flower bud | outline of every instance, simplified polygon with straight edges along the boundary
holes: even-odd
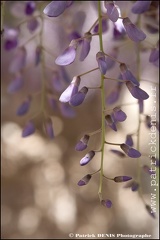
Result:
[[[105,200],[101,200],[101,204],[104,206],[108,208],[111,208],[112,207],[112,203],[111,200],[107,199]]]
[[[31,96],[29,95],[22,103],[17,110],[16,114],[20,116],[21,116],[25,115],[28,111],[30,107],[31,100]]]
[[[137,86],[134,86],[132,83],[132,82],[127,81],[126,84],[127,87],[133,97],[139,100],[145,100],[149,98],[149,95],[143,90]]]
[[[88,91],[88,88],[86,87],[82,87],[82,88],[79,92],[72,96],[69,102],[71,106],[77,106],[83,103],[84,100]]]
[[[146,33],[145,35],[144,32],[133,24],[128,17],[127,17],[122,20],[124,21],[122,21],[127,34],[130,39],[135,42],[143,41],[146,37]]]
[[[45,8],[43,11],[43,13],[49,17],[56,17],[60,15],[64,12],[67,7],[67,2],[69,1],[51,1]]]
[[[141,155],[141,153],[137,150],[123,143],[123,144],[120,145],[121,148],[129,157],[134,158],[139,158]]]
[[[88,55],[90,51],[90,45],[92,38],[92,36],[90,32],[86,32],[88,33],[85,33],[84,38],[82,42],[82,46],[80,56],[79,60],[80,58],[80,61],[84,61],[84,60]]]
[[[132,82],[134,86],[139,86],[140,84],[131,72],[127,67],[125,63],[121,63],[120,65],[120,69],[122,76],[123,80],[131,81]]]
[[[113,118],[111,115],[107,115],[105,116],[106,124],[115,131],[117,131],[117,128]]]
[[[27,122],[27,123],[24,128],[22,132],[22,137],[26,137],[34,133],[35,131],[35,127],[32,121],[31,121]]]
[[[126,120],[127,116],[119,107],[115,107],[113,110],[113,115],[115,120],[121,122],[122,122]]]
[[[118,10],[113,1],[104,1],[104,5],[107,10],[107,15],[109,19],[113,22],[116,22],[117,21],[119,17],[119,13]]]
[[[87,147],[88,142],[90,137],[89,135],[84,135],[76,145],[75,148],[76,151],[82,151],[86,149]]]
[[[117,182],[124,182],[128,181],[132,179],[132,177],[126,176],[118,176],[114,178],[114,181]]]
[[[131,147],[133,146],[133,142],[132,135],[128,134],[126,137],[126,139],[125,144],[126,144]]]
[[[105,74],[107,70],[107,65],[104,53],[102,52],[98,52],[96,55],[96,59],[98,63],[99,68],[102,74],[105,75]]]
[[[92,176],[93,175],[88,174],[86,175],[80,180],[79,181],[77,184],[79,185],[77,186],[82,186],[87,185],[90,180]]]
[[[83,166],[87,164],[91,161],[95,154],[95,152],[93,151],[91,151],[87,153],[80,161],[80,165]]]

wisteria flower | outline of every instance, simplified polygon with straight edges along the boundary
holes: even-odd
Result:
[[[61,80],[59,71],[56,70],[52,72],[51,82],[51,86],[54,87],[52,88],[58,92],[62,92],[63,88],[64,90],[64,85],[62,81]]]
[[[105,55],[103,52],[98,52],[96,55],[96,59],[100,70],[103,75],[105,75],[105,74],[107,70],[107,65]]]
[[[124,188],[132,188],[130,189],[134,192],[138,190],[139,188],[139,183],[134,180],[130,180],[132,181],[127,182],[127,184],[125,184]]]
[[[101,204],[104,206],[108,208],[111,208],[112,207],[112,203],[111,200],[107,199],[105,200],[101,200]]]
[[[149,9],[151,2],[152,1],[136,1],[133,5],[131,11],[136,14],[140,14],[145,12]]]
[[[53,126],[51,118],[47,118],[45,122],[44,123],[44,128],[47,136],[51,139],[55,138],[54,137],[54,133]]]
[[[31,33],[32,33],[36,30],[39,25],[39,21],[36,19],[38,18],[32,17],[29,19],[28,19],[27,23],[27,27],[30,32]]]
[[[24,81],[21,75],[19,74],[17,74],[10,83],[7,88],[7,92],[10,93],[14,93],[18,91],[23,87],[24,83]]]
[[[108,17],[112,22],[116,22],[118,20],[119,14],[118,10],[113,1],[104,1],[104,5],[107,10],[107,13],[106,13]]]
[[[49,17],[56,17],[60,15],[64,12],[67,7],[67,2],[69,1],[53,1],[51,2],[47,5],[43,11],[43,13]]]
[[[105,116],[106,124],[115,131],[117,131],[117,128],[113,118],[111,114],[110,116],[109,114]]]
[[[115,58],[116,59],[118,55],[118,48],[116,47],[114,48],[110,51],[108,55],[110,55],[108,56],[106,58],[107,70],[111,69],[111,67],[112,69],[115,64],[115,61],[111,58],[112,57]],[[111,56],[110,58],[109,56],[110,56]]]
[[[134,86],[132,83],[132,82],[127,81],[126,84],[127,87],[130,92],[131,93],[133,97],[139,100],[145,100],[149,98],[149,95],[143,90],[137,86]]]
[[[133,146],[133,142],[132,135],[128,134],[127,133],[125,144],[126,144],[132,147]]]
[[[108,19],[102,19],[102,33],[108,32],[107,31],[109,26],[108,25]],[[99,29],[99,23],[97,24],[96,25],[93,29],[93,33],[98,33]]]
[[[115,176],[113,180],[116,182],[124,182],[128,181],[132,179],[132,177],[126,176],[117,176],[116,178]]]
[[[26,61],[27,53],[25,47],[21,47],[17,49],[16,48],[16,52],[14,57],[9,67],[9,71],[12,73],[15,73],[21,71],[22,67],[23,69],[26,63]]]
[[[72,96],[69,102],[70,105],[73,106],[78,106],[83,103],[84,100],[88,91],[88,88],[86,87],[82,87],[82,89],[80,89],[77,93]]]
[[[106,99],[107,104],[111,105],[112,104],[116,102],[117,102],[118,98],[119,99],[122,86],[122,82],[118,82],[115,87],[111,92],[109,95]]]
[[[159,61],[159,41],[157,44],[157,47],[153,48],[150,54],[149,58],[149,62],[153,63],[157,61],[158,59]]]
[[[78,46],[78,42],[76,40],[72,40],[71,43],[70,43],[68,48],[66,49],[65,50],[61,55],[56,58],[55,63],[58,65],[64,66],[69,65],[74,62],[76,55],[76,51]]]
[[[25,8],[25,14],[28,15],[32,15],[36,8],[36,4],[35,1],[28,1],[27,3],[26,1]]]
[[[67,103],[65,103],[61,102],[59,107],[60,107],[61,114],[65,117],[70,118],[74,118],[76,115],[76,113],[74,109]]]
[[[24,128],[22,132],[22,137],[26,137],[34,133],[35,131],[35,127],[33,122],[31,121],[27,122],[27,123]]]
[[[133,158],[139,158],[141,155],[141,153],[137,150],[129,146],[124,143],[120,145],[121,149],[130,157]]]
[[[95,155],[95,152],[93,151],[91,151],[87,153],[80,161],[80,165],[83,166],[89,163]]]
[[[22,116],[27,113],[30,107],[31,101],[31,96],[29,95],[22,103],[17,110],[16,114],[20,116]]]
[[[115,107],[113,110],[113,113],[112,114],[114,118],[114,120],[121,122],[125,121],[127,117],[127,116],[119,107]]]
[[[77,186],[82,186],[87,185],[90,180],[92,176],[93,175],[88,174],[86,175],[80,180],[79,180],[77,184],[79,185]]]
[[[131,81],[135,86],[139,86],[140,84],[138,81],[127,67],[125,63],[121,63],[120,65],[120,69],[123,80]]]
[[[70,84],[67,88],[61,95],[59,99],[60,102],[69,102],[72,97],[76,94],[78,93],[78,88],[80,84],[81,79],[80,78],[79,76],[75,76]]]
[[[80,58],[80,61],[84,61],[84,60],[88,55],[90,51],[90,45],[92,38],[92,36],[90,32],[88,32],[84,34],[84,38],[82,42],[82,46],[80,56],[79,60]]]
[[[19,30],[15,28],[5,28],[4,33],[4,46],[5,50],[10,50],[16,48],[18,44],[18,40]]]
[[[135,25],[132,23],[128,17],[127,17],[122,20],[124,21],[122,21],[127,34],[130,39],[135,42],[143,41],[146,37],[146,34],[140,29]]]
[[[85,134],[76,145],[75,148],[76,151],[82,151],[86,149],[87,147],[88,142],[90,137],[89,135]]]

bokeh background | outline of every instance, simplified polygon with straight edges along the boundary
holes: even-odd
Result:
[[[85,134],[99,129],[101,125],[101,103],[99,90],[90,90],[84,103],[78,107],[74,109],[75,117],[66,117],[58,110],[45,106],[52,118],[55,135],[55,140],[50,140],[45,137],[41,115],[35,119],[36,125],[36,133],[26,138],[21,138],[22,130],[27,120],[37,112],[40,106],[40,95],[34,93],[41,91],[41,84],[42,68],[40,63],[36,68],[34,64],[35,49],[39,41],[39,35],[25,45],[27,52],[27,65],[23,70],[24,85],[22,89],[14,94],[9,94],[6,89],[13,77],[8,70],[11,63],[14,59],[15,49],[7,52],[4,48],[4,42],[2,36],[1,53],[1,108],[1,147],[2,151],[1,164],[1,239],[69,239],[69,233],[78,234],[151,234],[153,239],[158,239],[158,214],[155,220],[147,212],[143,202],[137,193],[125,188],[123,183],[118,184],[105,180],[103,186],[104,197],[112,200],[113,206],[110,210],[100,205],[98,196],[99,174],[94,175],[88,185],[83,187],[78,187],[77,182],[85,175],[99,169],[100,163],[100,154],[98,153],[88,165],[81,167],[79,161],[89,150],[98,149],[101,141],[100,134],[92,135],[87,152],[76,152],[74,148],[78,140]],[[77,1],[60,16],[54,19],[46,17],[43,38],[44,47],[53,55],[45,53],[45,64],[53,69],[60,69],[54,64],[55,59],[70,43],[68,33],[75,28],[83,35],[90,27],[97,18],[97,12],[96,1]],[[106,141],[124,143],[126,134],[135,132],[138,125],[138,109],[137,102],[124,87],[123,87],[117,104],[136,103],[132,105],[121,106],[127,115],[127,121],[118,125],[118,133],[107,128]],[[156,87],[157,101],[157,121],[158,119],[158,68],[148,62],[150,51],[149,47],[153,46],[157,40],[158,32],[151,34],[144,28],[147,35],[147,40],[150,44],[146,44],[141,54],[141,78],[147,80],[141,82],[141,88],[151,94],[151,86]],[[135,44],[129,40],[120,41],[113,41],[113,26],[109,21],[109,29],[104,35],[104,49],[107,53],[115,46],[119,48],[118,59],[125,62],[129,65],[132,72],[136,75],[136,57]],[[108,151],[114,147],[107,145],[105,151],[104,172],[106,176],[112,177],[120,175],[128,175],[136,178],[136,160],[129,158],[120,158]],[[99,49],[98,37],[92,37],[91,50],[87,58],[82,62],[78,60],[80,49],[77,50],[77,57],[73,64],[65,67],[66,74],[70,80],[75,76],[98,66],[95,57]],[[26,18],[23,11],[25,2],[15,1],[6,1],[5,8],[4,26],[15,27]],[[140,149],[144,156],[141,157],[141,163],[149,164],[149,156],[148,142],[150,141],[149,130],[143,122],[140,137]],[[15,111],[28,93],[33,94],[33,99],[30,111],[24,117],[18,117]],[[82,77],[81,86],[95,87],[100,83],[100,73],[96,71]],[[41,22],[38,17],[39,27],[32,33],[28,32],[25,21],[20,27],[19,46],[38,33],[41,27]],[[150,176],[142,171],[141,179],[144,198],[146,202],[150,203],[151,188],[150,183]],[[122,11],[122,15],[126,14],[135,22],[137,17],[129,11],[133,3],[129,1],[118,1],[118,5]],[[114,68],[108,71],[108,77],[117,78],[119,74],[119,67],[117,63]],[[144,114],[150,114],[154,99],[150,98],[145,103]],[[116,83],[109,80],[106,84],[106,95],[114,89]],[[47,2],[38,1],[35,16],[46,6]],[[51,77],[51,70],[46,68],[46,83]],[[142,28],[145,27],[146,18],[142,18]],[[63,91],[69,84],[63,81]],[[158,152],[158,131],[157,133],[157,154]],[[110,109],[118,105],[106,106]],[[136,148],[136,136],[134,136],[134,143]],[[157,214],[158,212],[158,200],[157,202]],[[113,148],[119,150],[118,146]],[[62,93],[58,92],[57,97]]]

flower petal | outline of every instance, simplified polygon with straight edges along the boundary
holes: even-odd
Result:
[[[109,19],[113,22],[116,22],[118,20],[119,14],[119,13],[114,3],[112,2],[114,1],[104,1],[104,5],[107,10],[107,15]]]
[[[140,14],[145,12],[149,9],[151,2],[152,1],[136,1],[133,5],[131,11],[133,12],[131,13]]]
[[[91,151],[87,153],[80,161],[80,165],[83,166],[89,163],[95,155],[95,152],[93,151]]]
[[[56,58],[55,63],[58,65],[65,66],[70,64],[75,60],[76,54],[76,50],[74,46],[69,46],[61,55]]]
[[[67,6],[67,1],[53,1],[51,2],[47,5],[43,11],[43,13],[47,15],[49,17],[56,17],[62,14],[65,10]]]
[[[130,92],[134,98],[141,100],[145,100],[149,98],[149,95],[143,90],[137,86],[134,86],[131,82],[127,81],[126,84],[127,87]]]

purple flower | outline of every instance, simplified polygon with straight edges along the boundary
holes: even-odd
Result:
[[[133,24],[128,17],[127,17],[122,20],[124,21],[122,21],[127,34],[130,39],[135,42],[143,41],[146,37],[146,34],[140,29]]]
[[[127,116],[119,107],[115,107],[113,110],[113,116],[115,120],[121,122],[126,120]]]
[[[71,106],[67,103],[68,104],[64,103],[60,103],[60,110],[62,115],[68,118],[72,118],[75,117],[76,114],[73,108],[71,108]]]
[[[77,186],[82,186],[87,185],[90,180],[92,176],[93,175],[88,174],[86,175],[80,180],[79,181],[77,184],[79,185]]]
[[[70,42],[73,40],[81,38],[81,36],[76,30],[71,32],[70,32],[68,36]],[[83,41],[81,40],[78,42],[80,43]]]
[[[54,90],[58,91],[56,92],[61,92],[64,88],[63,84],[60,78],[59,72],[56,70],[52,72],[51,84]]]
[[[27,123],[24,128],[22,132],[22,137],[26,137],[34,133],[35,131],[35,127],[32,121],[31,121],[27,122]]]
[[[139,86],[140,84],[131,72],[127,67],[125,63],[121,63],[120,65],[120,69],[123,80],[131,81],[134,85],[135,86]]]
[[[128,134],[126,137],[126,139],[125,144],[126,144],[132,147],[133,146],[133,142],[132,135]]]
[[[31,96],[29,95],[22,103],[17,110],[16,114],[20,116],[21,116],[25,115],[28,111],[30,107],[31,100]]]
[[[90,49],[90,45],[92,38],[92,36],[90,32],[88,32],[84,34],[84,38],[82,42],[82,46],[80,56],[80,61],[84,61],[84,59],[88,56]]]
[[[44,124],[45,131],[47,135],[50,139],[53,139],[54,137],[53,125],[51,119],[49,118],[48,117]]]
[[[139,187],[139,183],[134,180],[132,180],[128,182],[127,183],[124,187],[125,188],[132,188],[130,189],[134,192],[137,191]]]
[[[115,61],[110,58],[112,57],[107,56],[106,58],[107,70],[111,69],[115,64]],[[116,46],[115,49],[114,47],[110,53],[109,51],[109,55],[115,58],[116,60],[118,53],[118,49]]]
[[[149,166],[145,165],[142,166],[144,167],[142,167],[144,171],[150,175],[152,174],[151,169],[150,170]]]
[[[112,90],[109,96],[108,96],[106,100],[107,104],[109,104],[109,105],[114,103],[119,99],[121,87],[122,87],[122,83],[120,82],[118,82],[114,89],[113,88],[113,92]]]
[[[136,1],[133,5],[131,11],[133,12],[131,13],[140,14],[145,12],[149,9],[151,2],[152,1]]]
[[[19,33],[18,29],[10,28],[5,28],[4,33],[4,46],[5,50],[10,50],[16,48],[18,44],[18,37]]]
[[[66,49],[65,50],[61,55],[56,58],[55,63],[58,65],[64,66],[69,65],[75,60],[76,54],[76,50],[78,46],[78,44],[76,40],[72,40],[68,48]]]
[[[108,208],[111,208],[112,207],[112,203],[111,200],[107,199],[105,200],[101,200],[101,204],[104,206]]]
[[[124,143],[120,145],[121,149],[130,157],[133,158],[139,158],[141,155],[141,153],[137,150],[129,146]]]
[[[142,100],[138,100],[139,108],[139,113],[143,113],[144,109],[144,101]]]
[[[76,145],[75,148],[76,151],[82,151],[86,149],[87,147],[88,142],[90,137],[89,135],[84,135]]]
[[[102,52],[98,52],[96,55],[96,59],[98,63],[99,68],[102,74],[105,75],[105,74],[107,70],[107,65],[105,57],[105,54]]]
[[[104,5],[107,10],[107,15],[109,19],[113,22],[116,22],[117,21],[119,17],[119,13],[117,8],[113,2],[114,1],[104,1]]]
[[[24,82],[21,75],[19,73],[10,83],[8,86],[7,91],[9,93],[14,93],[21,89],[23,86]]]
[[[77,106],[83,103],[84,100],[88,91],[88,88],[86,87],[82,87],[82,88],[79,92],[72,96],[69,102],[70,105],[73,106]]]
[[[108,28],[108,19],[102,19],[102,33],[103,33],[107,32]],[[99,29],[99,22],[93,29],[93,33],[98,33]]]
[[[70,84],[67,88],[61,95],[59,99],[60,102],[69,102],[72,97],[76,94],[78,93],[78,88],[80,84],[81,79],[80,78],[79,76],[75,76]]]
[[[120,157],[125,157],[125,154],[122,152],[118,150],[113,149],[109,150],[114,153]]]
[[[37,66],[40,62],[41,60],[41,56],[42,50],[41,46],[37,46],[36,48],[35,55],[35,66]]]
[[[37,28],[39,24],[39,23],[37,19],[38,18],[33,17],[29,19],[28,19],[27,23],[27,27],[30,32],[30,33],[34,32]]]
[[[67,1],[53,1],[51,2],[47,5],[43,11],[43,13],[47,15],[49,17],[56,17],[60,15],[64,12],[67,7]]]
[[[131,82],[127,81],[126,84],[127,87],[130,92],[134,98],[138,99],[139,100],[145,100],[149,98],[149,95],[143,90],[137,86],[134,86]]]
[[[35,10],[36,6],[35,2],[33,1],[28,1],[25,5],[25,14],[28,15],[32,15]]]
[[[126,34],[126,32],[124,28],[122,23],[122,19],[118,19],[116,23],[114,23],[113,34],[113,39],[116,40],[123,40],[125,38]]]
[[[107,125],[115,131],[117,131],[117,128],[113,118],[111,115],[106,115],[105,118]]]
[[[52,109],[52,110],[56,111],[57,109],[57,99],[55,97],[50,94],[48,94],[47,97],[48,102],[50,106]]]
[[[126,176],[118,176],[113,179],[115,182],[124,182],[128,181],[132,179],[132,177]]]
[[[155,214],[149,205],[146,204],[145,207],[148,213],[154,218],[156,218]]]
[[[80,161],[80,165],[83,166],[87,164],[91,161],[95,154],[95,152],[93,151],[91,151],[87,153]]]
[[[21,71],[21,69],[25,66],[26,62],[26,57],[27,55],[25,47],[21,47],[17,49],[13,60],[12,61],[9,67],[9,71],[12,73],[15,73]]]
[[[152,49],[152,50],[149,57],[149,62],[153,63],[157,61],[159,58],[159,48],[156,48]]]

